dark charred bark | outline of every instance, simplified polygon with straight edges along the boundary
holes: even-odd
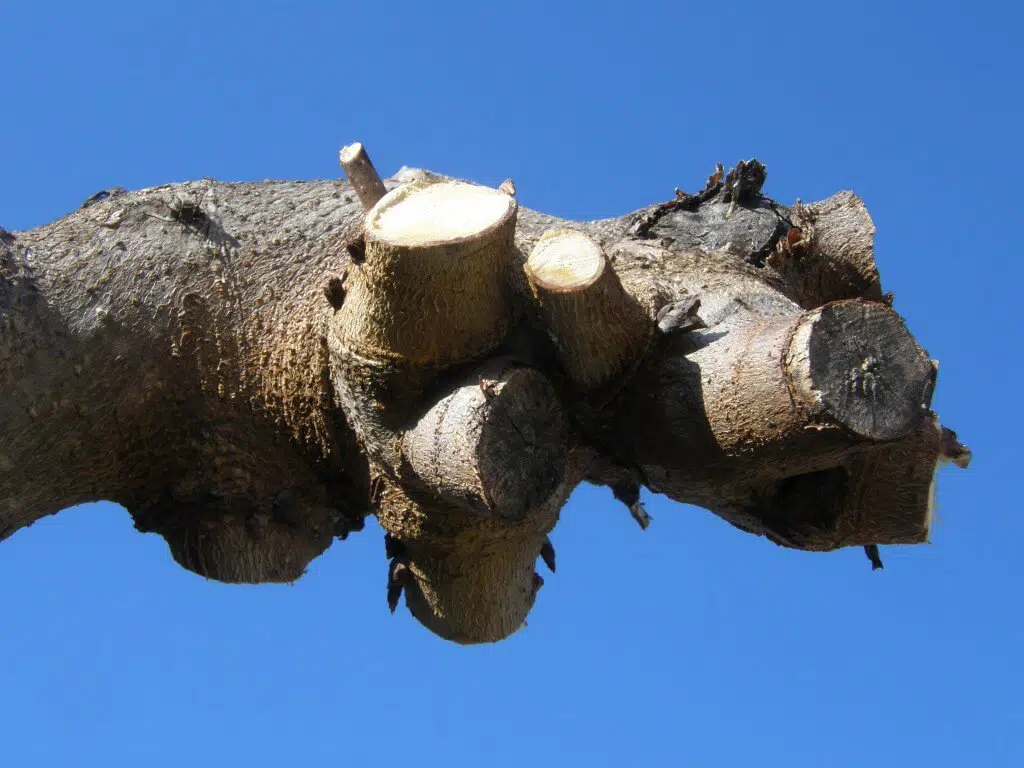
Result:
[[[315,556],[375,513],[389,534],[387,603],[396,606],[402,592],[414,616],[438,634],[459,642],[497,641],[521,625],[543,582],[533,569],[538,556],[555,566],[548,535],[571,488],[584,479],[613,486],[639,509],[639,485],[710,509],[737,526],[787,546],[816,550],[924,541],[929,533],[931,484],[941,459],[965,466],[970,454],[929,410],[936,369],[884,297],[872,252],[873,224],[859,199],[846,192],[817,204],[787,208],[761,195],[765,168],[755,161],[712,175],[702,191],[616,219],[579,224],[517,208],[506,192],[480,194],[479,229],[418,236],[381,225],[391,209],[443,177],[407,170],[383,186],[404,191],[383,197],[364,152],[350,159],[362,199],[342,182],[224,184],[206,181],[91,197],[83,208],[51,225],[0,236],[0,538],[75,503],[106,498],[126,506],[140,530],[161,533],[178,563],[207,577],[242,582],[295,580]],[[558,260],[545,259],[543,275],[523,268],[543,234],[566,228],[586,234],[594,247],[586,273],[561,282]]]

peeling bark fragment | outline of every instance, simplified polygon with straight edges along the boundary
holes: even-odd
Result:
[[[640,501],[640,485],[632,483],[626,483],[613,485],[612,489],[614,497],[627,506],[633,519],[645,532],[648,528],[652,519]]]
[[[956,432],[947,428],[943,427],[942,430],[940,453],[943,460],[951,462],[961,469],[967,469],[972,459],[972,453],[968,447],[960,443]]]
[[[640,526],[641,530],[646,531],[648,528],[653,518],[647,513],[643,504],[638,502],[629,506],[630,513],[636,523]]]
[[[385,532],[384,538],[385,554],[388,560],[392,560],[399,557],[404,557],[408,554],[403,544],[389,533]]]
[[[657,312],[657,325],[659,332],[664,334],[675,333],[684,333],[706,327],[705,323],[697,314],[700,307],[700,298],[695,296],[687,296],[663,307]]]
[[[84,201],[80,208],[83,209],[88,208],[97,203],[127,194],[125,188],[119,186],[108,189],[101,190],[88,198]]]
[[[716,170],[707,180],[704,188],[699,192],[692,195],[675,189],[675,199],[653,206],[638,213],[629,229],[629,235],[638,238],[648,238],[653,227],[667,214],[674,211],[694,211],[702,204],[714,199],[723,188],[722,179],[723,166],[717,163]]]
[[[344,541],[353,533],[358,532],[363,530],[365,526],[365,518],[361,515],[344,514],[339,516],[335,519],[332,531],[333,535],[340,540]]]
[[[767,176],[765,166],[756,159],[752,159],[748,161],[739,161],[735,168],[731,169],[725,179],[723,190],[723,201],[732,203],[734,207],[738,203],[758,198]]]
[[[545,564],[553,574],[556,570],[556,557],[554,548],[549,538],[545,536],[540,552],[540,556]]]
[[[394,614],[396,610],[407,580],[409,578],[407,565],[403,562],[394,559],[389,565],[387,589],[387,602],[390,613]]]
[[[879,549],[877,545],[871,544],[864,547],[865,554],[871,563],[873,572],[875,570],[885,569],[879,553]]]

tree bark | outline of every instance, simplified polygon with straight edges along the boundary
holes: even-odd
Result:
[[[0,538],[73,504],[104,498],[126,506],[140,531],[160,532],[180,565],[224,582],[292,581],[336,538],[343,539],[373,513],[389,533],[389,603],[404,591],[411,614],[442,637],[465,643],[500,640],[521,626],[543,581],[533,568],[538,556],[555,563],[547,537],[569,492],[583,479],[612,486],[620,498],[634,499],[640,486],[710,509],[734,525],[787,546],[817,550],[926,541],[935,468],[944,458],[965,466],[970,454],[929,410],[936,369],[883,295],[872,248],[873,225],[861,201],[850,193],[789,209],[759,194],[765,169],[755,160],[711,177],[703,190],[616,219],[573,223],[521,208],[509,183],[498,192],[407,169],[379,187],[364,150],[348,156],[359,186],[338,182],[190,183],[93,196],[81,210],[31,232],[0,232]]]

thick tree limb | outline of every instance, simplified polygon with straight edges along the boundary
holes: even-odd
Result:
[[[944,458],[965,466],[970,454],[929,410],[936,369],[883,297],[872,250],[873,226],[860,200],[848,193],[791,210],[760,195],[765,169],[755,161],[712,176],[702,192],[616,219],[575,224],[520,208],[509,194],[410,170],[379,186],[363,151],[341,158],[358,187],[335,182],[228,184],[205,181],[91,198],[88,206],[50,225],[0,238],[0,538],[82,500],[109,499],[128,507],[139,529],[164,535],[177,562],[208,577],[229,581],[291,581],[336,537],[343,538],[374,513],[389,534],[387,604],[396,607],[403,592],[412,615],[442,637],[461,642],[498,641],[521,626],[543,582],[534,570],[538,556],[555,566],[548,536],[571,489],[584,478],[610,485],[639,507],[639,485],[712,510],[735,525],[788,546],[816,549],[925,541],[935,469]]]

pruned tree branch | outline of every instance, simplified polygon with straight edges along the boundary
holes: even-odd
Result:
[[[344,538],[373,513],[387,532],[387,604],[394,610],[403,595],[410,612],[434,633],[462,644],[499,640],[521,627],[543,583],[535,561],[556,564],[549,536],[572,489],[584,479],[611,486],[645,528],[650,520],[639,501],[640,486],[710,509],[735,525],[786,546],[816,550],[865,545],[878,565],[876,545],[926,541],[936,467],[946,460],[965,466],[971,454],[929,409],[937,370],[884,297],[873,255],[873,225],[861,201],[850,193],[789,209],[761,195],[765,168],[755,160],[715,172],[702,190],[610,221],[568,222],[518,207],[510,181],[498,191],[407,168],[388,183],[381,181],[361,144],[340,153],[351,182],[228,184],[206,181],[91,197],[86,207],[52,224],[0,238],[0,538],[75,503],[105,498],[126,506],[140,530],[161,533],[178,563],[209,578],[239,582],[292,581],[336,538]]]

